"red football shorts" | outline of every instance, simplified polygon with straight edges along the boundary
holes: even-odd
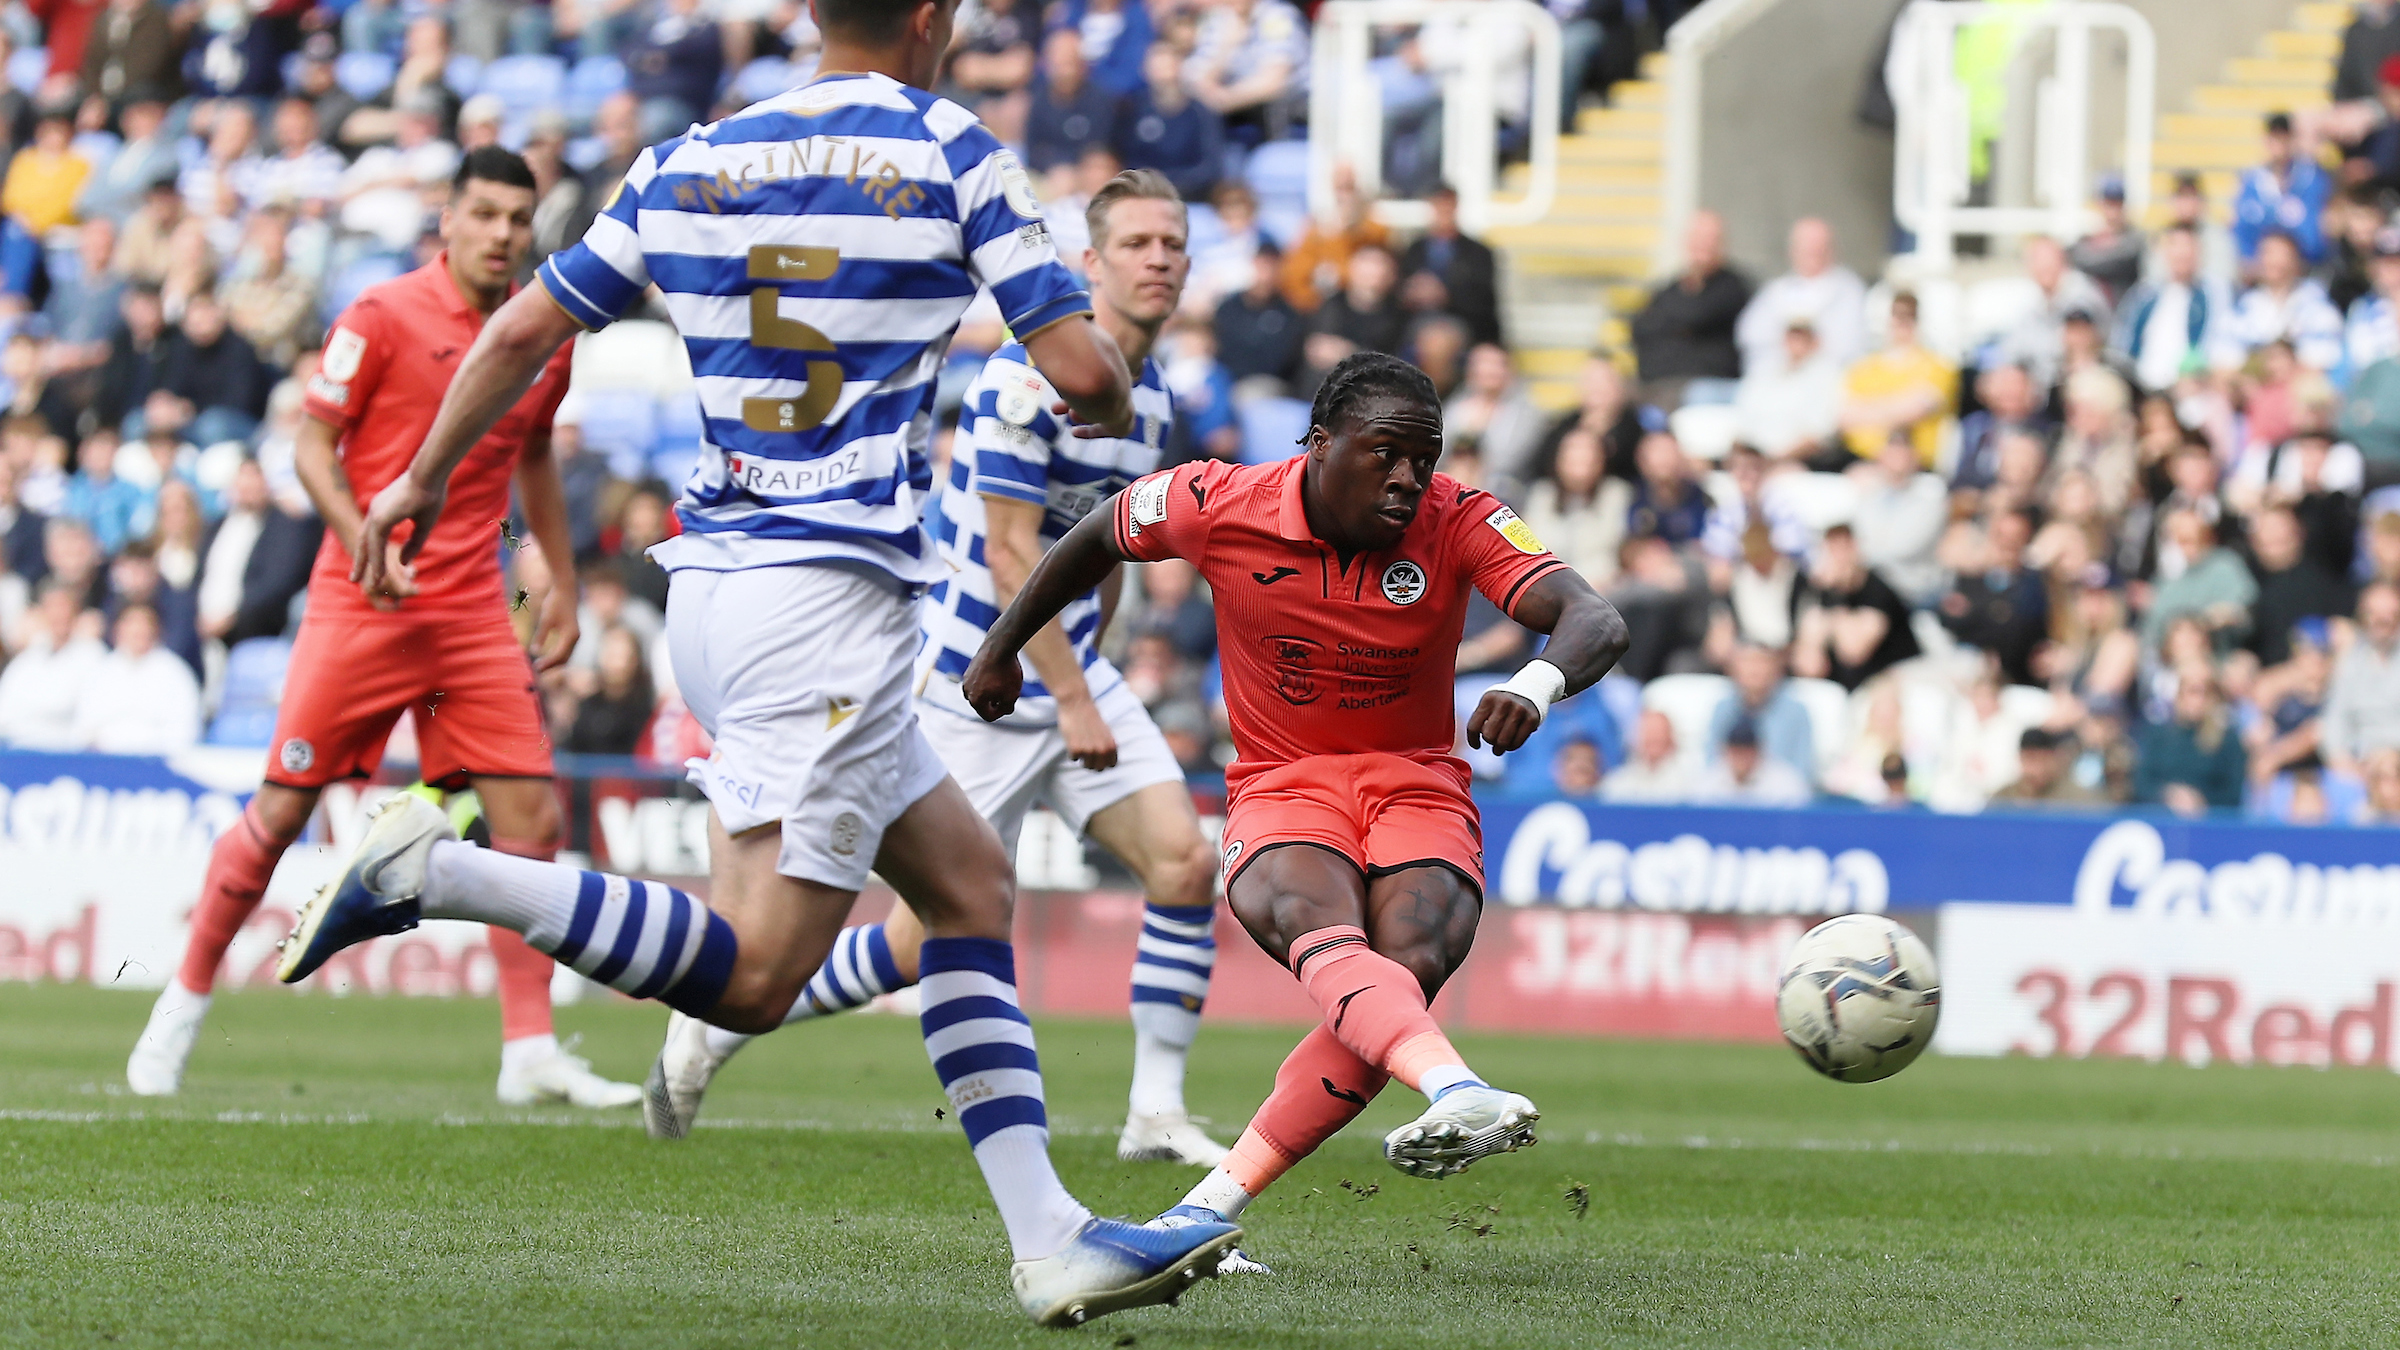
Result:
[[[379,767],[390,732],[402,712],[414,710],[423,781],[455,787],[467,776],[550,777],[554,768],[531,663],[504,613],[449,613],[412,618],[304,620],[290,660],[266,777],[269,782],[296,788],[318,788],[341,778],[369,776]]]
[[[1466,775],[1389,754],[1318,755],[1262,771],[1243,780],[1233,794],[1223,837],[1225,882],[1229,889],[1242,870],[1262,853],[1282,845],[1312,844],[1342,855],[1370,878],[1425,865],[1448,866],[1482,890],[1484,874],[1479,812],[1461,781]]]

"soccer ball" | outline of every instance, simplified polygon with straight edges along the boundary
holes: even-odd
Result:
[[[1935,961],[1925,943],[1903,925],[1881,916],[1856,914],[1833,917],[1801,936],[1778,982],[1778,1022],[1787,1041],[1812,1068],[1839,1081],[1857,1083],[1886,1079],[1909,1065],[1932,1039],[1939,1017],[1940,987]]]

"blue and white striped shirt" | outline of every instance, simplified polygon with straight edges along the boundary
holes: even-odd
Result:
[[[932,671],[925,694],[937,706],[972,717],[957,684],[1001,610],[986,558],[986,495],[1045,506],[1041,543],[1047,550],[1087,514],[1138,478],[1155,470],[1172,421],[1172,400],[1156,364],[1147,361],[1131,395],[1136,419],[1130,438],[1079,440],[1050,411],[1058,396],[1029,362],[1022,344],[1011,342],[992,357],[967,392],[947,485],[936,497],[928,522],[949,571],[923,604],[925,646],[919,660]],[[1101,604],[1096,590],[1075,599],[1059,618],[1095,697],[1120,682],[1118,671],[1096,652]],[[1007,723],[1044,727],[1057,721],[1056,703],[1027,662],[1023,695]]]
[[[952,333],[981,285],[994,292],[1003,318],[1020,337],[1090,309],[1087,296],[1058,260],[1029,179],[1016,159],[964,108],[878,74],[829,76],[644,151],[581,243],[541,265],[544,286],[577,322],[595,330],[625,313],[656,283],[691,355],[706,440],[677,506],[685,532],[652,550],[663,567],[729,570],[803,562],[867,563],[908,584],[932,583],[944,573],[920,524],[936,376]]]

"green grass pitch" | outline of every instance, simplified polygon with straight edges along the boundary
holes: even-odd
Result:
[[[116,1086],[148,995],[0,986],[0,1346],[783,1347],[1540,1347],[2389,1346],[2400,1339],[2400,1082],[2390,1073],[1930,1059],[1880,1086],[1832,1085],[1777,1048],[1470,1037],[1472,1062],[1544,1106],[1543,1144],[1443,1184],[1408,1180],[1381,1163],[1374,1140],[1414,1109],[1398,1089],[1250,1211],[1248,1245],[1277,1275],[1201,1284],[1179,1309],[1141,1309],[1065,1334],[1032,1328],[1008,1299],[1005,1245],[962,1137],[946,1119],[912,1021],[875,1015],[791,1029],[729,1066],[690,1141],[653,1145],[630,1112],[507,1111],[491,1098],[497,1015],[490,1003],[235,994],[218,1000],[180,1099],[143,1103]],[[1039,1026],[1062,1174],[1099,1211],[1148,1215],[1179,1197],[1191,1171],[1114,1161],[1130,1041],[1121,1025],[1047,1021]],[[1263,1092],[1293,1031],[1206,1028],[1194,1060],[1192,1103],[1229,1137]],[[655,1049],[662,1013],[613,1001],[561,1010],[603,1071],[638,1079]]]

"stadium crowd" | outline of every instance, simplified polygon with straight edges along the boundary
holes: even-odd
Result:
[[[1525,754],[1470,757],[1496,794],[1660,802],[2153,805],[2298,820],[2400,819],[2400,499],[2377,489],[2400,477],[2400,140],[2358,104],[2266,125],[2263,154],[2223,213],[2188,179],[2148,230],[2104,184],[2088,237],[2027,242],[2012,267],[1961,290],[1866,281],[1842,266],[1823,222],[1796,222],[1783,275],[1753,279],[1725,262],[1722,224],[1703,212],[1617,350],[1595,352],[1563,412],[1538,407],[1509,356],[1493,252],[1459,230],[1456,198],[1432,183],[1433,225],[1412,239],[1385,229],[1346,172],[1326,219],[1304,210],[1307,19],[1284,0],[982,0],[965,11],[944,91],[971,103],[1034,170],[1064,256],[1080,256],[1082,201],[1122,165],[1160,168],[1193,200],[1191,285],[1158,355],[1179,410],[1170,459],[1291,454],[1318,378],[1351,350],[1396,351],[1424,367],[1448,399],[1449,473],[1492,489],[1625,611],[1636,641],[1622,672],[1559,709]],[[520,147],[539,181],[535,258],[576,240],[644,143],[808,78],[816,37],[795,0],[205,6],[35,0],[1,10],[0,403],[0,741],[27,748],[165,751],[200,742],[264,745],[319,526],[291,467],[291,441],[323,328],[361,289],[433,256],[431,225],[462,147]],[[700,432],[664,326],[634,321],[587,340],[557,432],[584,592],[582,645],[546,689],[561,749],[674,762],[702,746],[659,646],[666,579],[642,551],[677,527],[669,504]],[[1111,652],[1195,773],[1227,760],[1208,595],[1184,565],[1143,566],[1110,637]],[[1597,96],[1679,7],[1562,0],[1571,86]],[[1383,178],[1407,183],[1441,44],[1417,33],[1380,56],[1395,134]],[[1536,639],[1479,601],[1460,655],[1460,708],[1534,652]],[[2400,21],[2371,4],[2349,41],[2375,42],[2366,104],[2400,109]],[[988,311],[969,314],[943,378],[943,418],[1003,333]],[[514,549],[514,586],[548,584],[536,550]]]

